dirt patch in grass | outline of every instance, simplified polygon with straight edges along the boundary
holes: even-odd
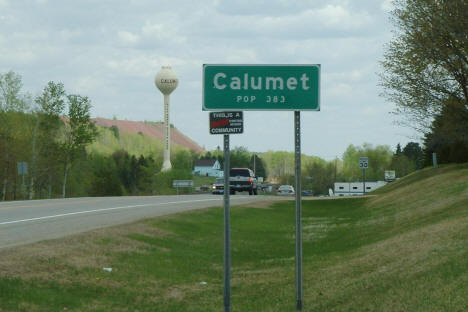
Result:
[[[204,281],[200,281],[202,282],[188,285],[187,284],[174,286],[169,288],[164,291],[164,296],[162,297],[166,300],[171,300],[183,301],[186,297],[187,296],[205,291],[208,289],[211,289],[213,285],[211,285]]]
[[[161,229],[153,227],[146,221],[141,221],[130,224],[102,229],[54,240],[50,240],[22,246],[2,249],[0,251],[0,277],[20,277],[24,279],[38,278],[44,280],[55,280],[63,283],[70,279],[65,275],[72,269],[97,268],[110,267],[111,260],[110,255],[120,252],[142,252],[149,246],[145,243],[127,237],[131,234],[151,235],[153,237],[163,237],[172,234]]]
[[[238,205],[234,206],[237,207],[243,207],[256,208],[267,209],[271,209],[271,207],[270,207],[275,201],[268,200],[264,200],[264,201],[255,202],[246,204]]]
[[[277,268],[257,269],[242,269],[238,268],[232,271],[232,282],[234,285],[239,284],[255,284],[260,285],[273,283],[277,283],[283,280],[287,277],[287,271],[281,267],[275,267]]]
[[[179,287],[174,287],[169,289],[168,289],[164,297],[166,300],[173,299],[178,300],[180,301],[184,299],[185,295],[185,291]]]

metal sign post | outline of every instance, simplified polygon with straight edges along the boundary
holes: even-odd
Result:
[[[223,64],[203,64],[203,87],[202,110],[218,112],[219,113],[210,113],[210,134],[224,134],[225,171],[224,199],[225,203],[224,220],[225,229],[224,236],[224,301],[225,311],[230,311],[230,281],[229,200],[229,134],[241,133],[243,131],[240,112],[229,112],[230,110],[275,111],[294,111],[295,145],[296,217],[296,288],[297,310],[302,310],[303,304],[302,279],[302,239],[301,216],[301,166],[300,111],[320,111],[320,64],[297,64],[293,65],[269,64],[245,65]]]
[[[22,198],[25,199],[26,188],[25,181],[25,175],[28,174],[28,167],[27,162],[18,162],[17,164],[18,170],[18,174],[22,176],[22,183],[21,188]]]
[[[365,171],[368,167],[368,157],[360,157],[359,160],[359,167],[363,169],[363,194],[367,193],[366,192],[365,185]]]
[[[302,241],[302,232],[301,209],[301,150],[300,127],[300,111],[295,111],[294,114],[295,147],[295,172],[296,194],[295,210],[296,218],[296,310],[302,310]]]
[[[230,193],[229,173],[230,165],[230,158],[229,135],[225,133],[224,138],[224,250],[223,254],[224,260],[224,312],[231,312],[230,291],[230,274],[231,276],[230,267],[231,267],[230,258]]]
[[[230,238],[230,183],[229,179],[230,167],[230,157],[229,134],[238,134],[243,133],[243,112],[239,111],[232,112],[214,112],[210,113],[209,120],[210,134],[224,134],[224,245],[223,249],[224,267],[224,289],[223,293],[224,299],[224,312],[231,312],[231,291],[230,287],[231,271]]]
[[[363,192],[364,196],[366,192],[365,185],[365,179],[366,181],[365,174],[365,169],[363,169]]]

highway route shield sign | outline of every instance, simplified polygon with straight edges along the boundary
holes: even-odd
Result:
[[[359,160],[359,168],[362,169],[367,169],[369,167],[368,164],[368,157],[360,157]]]

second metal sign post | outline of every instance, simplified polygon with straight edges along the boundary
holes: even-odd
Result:
[[[224,134],[224,153],[225,157],[224,170],[224,199],[225,207],[224,224],[225,228],[224,269],[224,303],[225,311],[230,311],[230,250],[229,203],[229,134],[243,132],[243,124],[236,121],[236,116],[227,111],[231,110],[278,111],[294,111],[295,152],[296,201],[296,310],[302,310],[303,306],[302,275],[302,247],[301,162],[300,111],[320,111],[320,74],[321,66],[317,64],[292,65],[270,64],[248,65],[218,64],[203,64],[203,90],[202,109],[208,111],[214,111],[219,113],[210,113],[210,134]]]
[[[230,157],[229,134],[236,134],[243,133],[243,112],[239,111],[235,112],[210,112],[210,134],[224,134],[224,248],[223,252],[224,264],[224,289],[223,291],[224,311],[227,312],[231,311],[231,289],[230,285],[231,273],[230,233],[230,181],[229,177],[230,167]]]

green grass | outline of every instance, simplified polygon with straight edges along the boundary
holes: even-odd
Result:
[[[97,139],[86,148],[89,153],[95,153],[105,155],[110,155],[116,151],[121,150],[127,151],[130,155],[134,155],[137,157],[141,155],[146,156],[162,156],[163,150],[164,150],[163,141],[157,138],[141,134],[137,134],[120,130],[118,139],[115,135],[109,128],[98,126],[97,125],[98,133]],[[188,150],[188,148],[174,144],[170,147],[173,154],[183,150]]]
[[[467,311],[468,305],[468,165],[460,165],[419,172],[386,187],[375,197],[303,201],[304,311]],[[97,231],[72,238],[42,243],[30,257],[31,246],[19,247],[14,255],[0,250],[0,311],[85,311],[222,311],[222,291],[223,209],[219,207],[144,221],[119,228]],[[275,203],[268,208],[234,207],[231,214],[232,230],[232,311],[294,311],[295,304],[294,253],[294,201]],[[104,265],[114,268],[112,273],[102,271]],[[11,273],[9,264],[23,269]]]
[[[212,183],[214,183],[216,179],[215,177],[197,176],[193,176],[194,186],[194,187],[206,185],[211,187]]]

